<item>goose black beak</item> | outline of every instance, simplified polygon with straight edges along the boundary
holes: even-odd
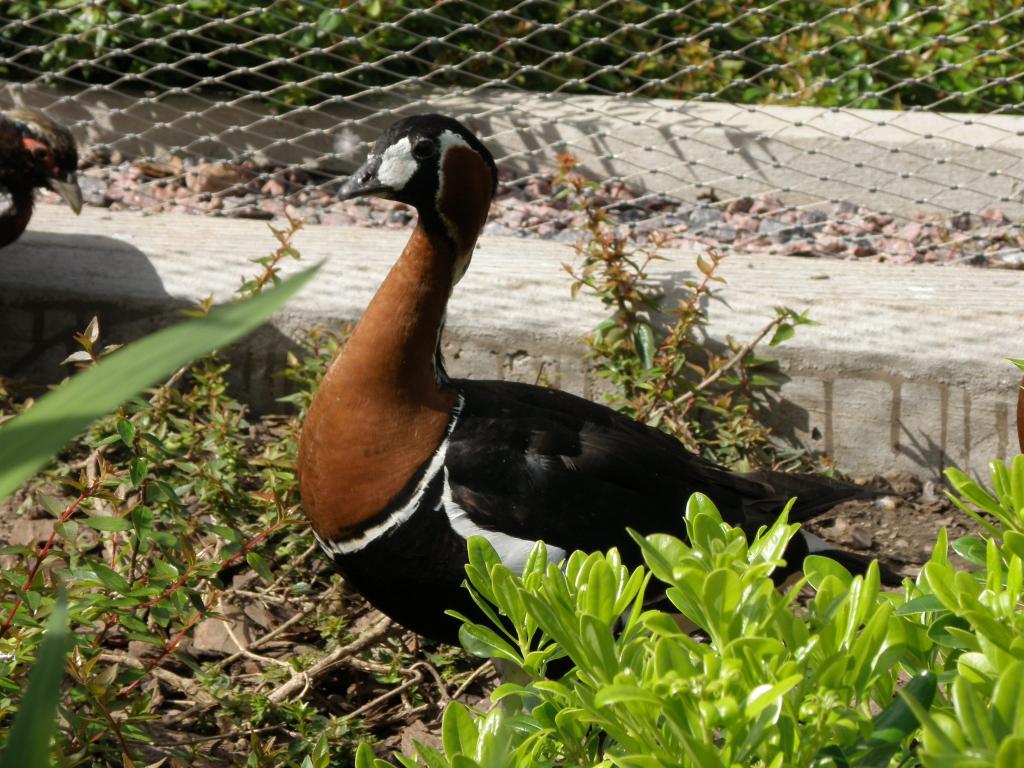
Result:
[[[80,212],[83,204],[82,192],[77,180],[75,173],[71,171],[65,179],[51,178],[47,180],[47,186],[61,196],[77,216]]]
[[[342,185],[338,193],[338,199],[345,200],[365,196],[375,196],[389,198],[394,191],[379,180],[378,173],[381,162],[380,156],[370,155],[360,168],[355,171]]]

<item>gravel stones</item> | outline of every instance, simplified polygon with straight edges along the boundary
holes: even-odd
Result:
[[[930,263],[1024,269],[1024,229],[998,208],[955,212],[945,216],[925,213],[899,218],[885,212],[867,210],[849,201],[832,201],[825,207],[794,207],[771,195],[691,203],[663,194],[638,195],[619,179],[594,186],[589,193],[607,211],[619,237],[658,238],[668,247],[789,255],[807,258],[837,258],[913,264]],[[357,226],[408,227],[415,217],[412,211],[400,204],[379,199],[336,200],[339,178],[300,168],[258,168],[253,162],[194,161],[174,156],[127,161],[117,152],[85,152],[79,177],[86,205],[117,210],[136,209],[266,220],[287,215],[326,226]],[[575,243],[584,230],[585,215],[552,196],[553,179],[544,175],[515,180],[505,171],[484,230],[487,235],[534,237]],[[59,202],[56,195],[46,189],[39,192],[40,202]]]

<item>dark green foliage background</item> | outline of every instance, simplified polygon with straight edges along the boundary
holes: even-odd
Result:
[[[1019,112],[1024,98],[1024,59],[1019,51],[1024,37],[1024,11],[1014,0],[972,0],[934,5],[876,0],[855,4],[793,0],[770,3],[705,0],[655,3],[590,0],[528,0],[514,4],[492,0],[401,3],[378,0],[326,3],[309,0],[187,0],[174,4],[144,0],[115,0],[99,3],[70,0],[21,0],[7,3],[0,18],[0,76],[21,81],[40,79],[55,84],[111,83],[161,88],[212,88],[237,94],[255,92],[282,108],[419,78],[435,86],[471,88],[493,82],[528,90],[682,98],[705,97],[743,103]]]

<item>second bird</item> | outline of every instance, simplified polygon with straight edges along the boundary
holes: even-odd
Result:
[[[34,189],[47,187],[61,196],[77,215],[82,208],[82,193],[77,181],[78,154],[75,141],[69,130],[37,110],[16,109],[0,112],[0,248],[17,240],[27,227],[34,209]]]

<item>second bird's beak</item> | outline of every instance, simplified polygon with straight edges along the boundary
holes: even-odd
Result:
[[[381,161],[380,155],[370,155],[367,159],[344,183],[339,190],[338,195],[339,200],[345,200],[363,196],[374,195],[380,197],[390,197],[391,189],[379,181],[378,174]]]
[[[83,203],[82,191],[77,181],[76,175],[72,171],[65,179],[51,178],[47,181],[47,186],[62,197],[71,208],[76,215],[80,213]]]

